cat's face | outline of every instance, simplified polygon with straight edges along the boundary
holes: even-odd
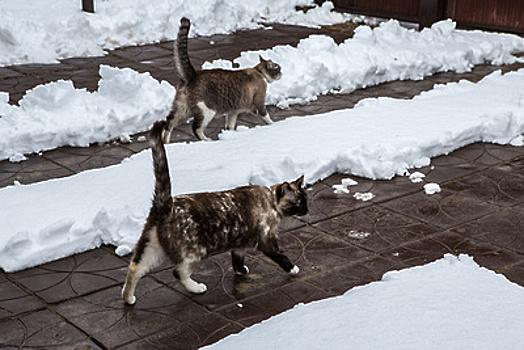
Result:
[[[277,205],[284,215],[285,216],[297,215],[300,216],[308,213],[307,192],[302,188],[303,184],[304,176],[301,176],[300,178],[291,183],[285,182],[277,186],[276,190],[277,200]]]
[[[282,75],[280,65],[270,60],[266,60],[259,56],[260,61],[259,65],[264,72],[268,82],[272,82],[272,81],[280,79]]]

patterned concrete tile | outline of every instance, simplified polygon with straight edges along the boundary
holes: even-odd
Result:
[[[505,209],[458,227],[452,231],[484,241],[489,242],[493,244],[519,253],[524,254],[524,212],[519,210]]]
[[[202,331],[198,329],[199,325],[204,325],[209,330],[222,328],[226,322],[197,306],[185,297],[154,281],[148,277],[144,277],[139,283],[136,293],[137,301],[134,306],[125,305],[121,297],[122,285],[111,288],[73,300],[62,303],[56,307],[56,311],[69,322],[88,334],[99,343],[108,348],[113,348],[139,340],[160,332],[168,330],[184,336],[175,342],[174,346],[186,342],[194,344],[195,333],[199,334],[197,339],[203,337]]]
[[[6,275],[2,273],[0,276],[0,323],[6,318],[14,316],[31,311],[40,310],[44,308],[45,306],[35,298],[7,279]]]
[[[101,349],[84,334],[55,314],[47,310],[43,310],[0,323],[1,332],[0,333],[0,348],[5,349],[19,349],[24,348],[47,349]]]
[[[466,222],[471,221],[488,214],[498,211],[500,207],[477,199],[473,197],[462,195],[458,193],[443,189],[441,193],[430,195],[421,192],[390,201],[380,205],[397,212],[441,228],[450,228]]]
[[[124,282],[127,267],[126,263],[121,259],[109,253],[102,249],[96,249],[90,251],[38,266],[34,268],[24,270],[10,274],[9,276],[33,292],[39,297],[49,303],[58,303],[65,300],[87,294],[122,283]]]
[[[318,229],[370,251],[377,253],[403,244],[407,242],[414,241],[437,232],[437,228],[427,224],[396,213],[378,206],[374,206],[331,218],[314,225]]]
[[[378,281],[382,278],[383,274],[391,270],[397,270],[405,267],[400,262],[391,260],[380,256],[372,256],[372,257],[338,268],[307,278],[306,282],[314,285],[334,295],[340,295],[355,287]]]
[[[483,171],[479,173],[467,176],[444,185],[443,188],[453,191],[462,195],[468,195],[474,198],[487,202],[502,206],[512,206],[524,202],[524,174],[520,174],[512,167],[508,165],[502,165]]]

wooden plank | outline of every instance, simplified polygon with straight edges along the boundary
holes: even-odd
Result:
[[[490,29],[508,30],[519,33],[524,33],[524,1],[520,0],[448,0],[447,15],[455,20],[459,25],[463,26]]]

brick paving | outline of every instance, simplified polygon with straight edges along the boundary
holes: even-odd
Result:
[[[406,177],[397,177],[390,181],[376,181],[354,177],[358,184],[351,192],[372,192],[376,197],[367,202],[358,201],[351,196],[334,194],[331,185],[340,182],[344,175],[336,174],[310,187],[310,213],[304,217],[287,219],[281,225],[281,246],[301,269],[299,276],[289,276],[261,254],[248,255],[249,275],[241,277],[233,274],[229,254],[218,255],[202,262],[194,274],[195,280],[207,283],[208,291],[202,295],[190,295],[174,279],[167,265],[148,275],[138,285],[136,306],[125,306],[120,295],[129,257],[116,257],[113,247],[104,247],[11,274],[0,272],[0,348],[129,349],[165,348],[170,349],[193,349],[213,342],[302,303],[342,294],[350,288],[379,280],[385,272],[424,264],[440,258],[447,253],[472,255],[480,265],[503,274],[512,281],[524,286],[524,148],[476,143],[445,156],[434,158],[430,166],[418,170],[426,174],[426,181],[441,184],[442,193],[429,196],[423,192],[421,183],[413,183]],[[99,64],[133,68],[174,84],[177,80],[172,64],[172,41],[157,44],[123,48],[111,51],[104,57],[66,59],[57,64],[43,65],[34,64],[0,68],[0,91],[10,92],[11,103],[17,103],[26,91],[40,84],[61,79],[71,79],[77,88],[97,89]],[[0,162],[0,188],[15,182],[29,183],[76,174],[82,171],[118,163],[123,159],[148,147],[147,143],[111,143],[83,148],[66,147],[32,156],[22,163]],[[522,68],[524,63],[501,67],[483,65],[466,74],[441,73],[419,81],[398,81],[356,91],[350,94],[323,96],[314,102],[285,110],[269,107],[273,119],[280,120],[292,115],[307,115],[351,107],[363,98],[383,96],[408,99],[439,84],[462,79],[477,81],[497,69],[507,71]],[[242,51],[267,48],[280,44],[296,45],[300,39],[312,34],[330,34],[339,42],[345,39],[344,34],[314,29],[275,25],[269,30],[241,31],[236,34],[190,39],[190,55],[195,65],[217,58],[232,59]],[[187,125],[174,131],[173,143],[194,139]],[[214,121],[206,132],[214,138],[223,126],[223,121]],[[250,126],[259,122],[244,114],[238,123]]]

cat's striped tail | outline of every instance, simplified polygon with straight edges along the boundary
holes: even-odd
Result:
[[[155,187],[153,201],[153,208],[158,216],[162,218],[167,218],[170,216],[173,204],[171,190],[171,182],[167,160],[166,152],[162,138],[162,132],[166,125],[166,121],[159,121],[154,124],[150,134],[150,142],[152,149],[152,153],[155,177]]]
[[[190,28],[190,20],[185,17],[183,17],[180,22],[180,25],[177,39],[174,45],[174,58],[175,64],[177,71],[181,78],[184,82],[190,84],[194,82],[196,78],[196,73],[194,68],[191,63],[189,58],[187,49],[188,43],[188,35]]]

